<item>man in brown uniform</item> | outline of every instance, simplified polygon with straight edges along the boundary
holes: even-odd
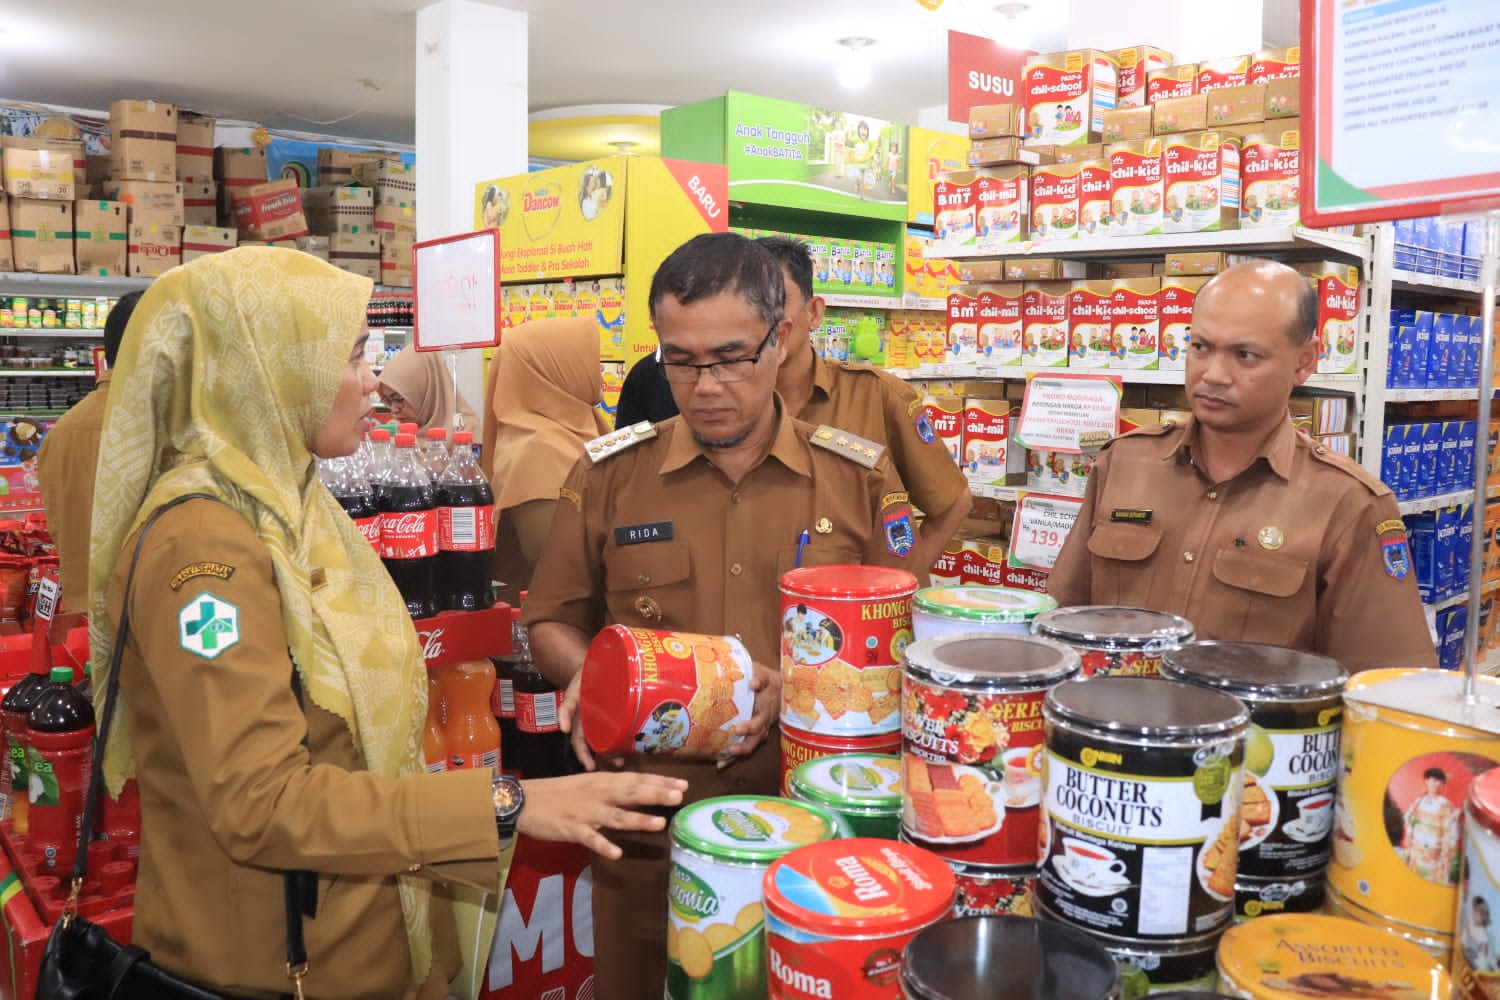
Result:
[[[594,764],[572,720],[576,717],[581,667],[589,640],[607,622],[739,637],[755,662],[756,710],[733,751],[744,758],[721,770],[712,762],[640,757],[606,763],[611,768],[637,769],[689,778],[688,802],[730,793],[775,794],[780,750],[770,736],[780,707],[778,577],[796,565],[864,562],[903,566],[914,542],[908,502],[881,447],[844,432],[794,421],[773,391],[787,329],[780,269],[768,251],[735,234],[709,234],[687,242],[660,266],[649,295],[664,366],[682,415],[657,425],[638,424],[592,442],[566,483],[524,611],[538,667],[555,683],[568,686],[562,717],[586,766]],[[627,854],[620,862],[594,858],[595,979],[602,999],[661,996],[665,975],[669,838],[664,834],[620,838]]]
[[[95,473],[109,390],[110,371],[118,354],[128,321],[142,292],[131,292],[120,298],[107,317],[102,337],[106,367],[94,390],[68,410],[54,425],[43,441],[37,460],[37,471],[48,516],[48,526],[58,550],[63,610],[86,613],[88,606],[89,553]]]
[[[1403,523],[1390,489],[1355,463],[1294,430],[1286,406],[1291,391],[1314,372],[1317,357],[1316,296],[1301,275],[1282,264],[1257,260],[1237,265],[1213,279],[1197,295],[1186,365],[1186,385],[1194,417],[1182,426],[1168,422],[1121,436],[1101,455],[1079,515],[1050,576],[1049,592],[1062,605],[1097,604],[1140,606],[1175,613],[1192,621],[1199,638],[1264,642],[1324,653],[1351,669],[1434,666],[1436,658],[1415,584]]]

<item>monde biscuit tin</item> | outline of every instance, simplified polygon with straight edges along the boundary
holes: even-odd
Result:
[[[1154,676],[1158,674],[1161,654],[1194,639],[1192,623],[1178,616],[1146,609],[1108,606],[1079,606],[1058,609],[1041,614],[1033,621],[1033,634],[1065,643],[1079,652],[1084,676]]]
[[[798,766],[788,778],[790,798],[816,803],[834,812],[851,836],[896,839],[899,828],[901,808],[901,761],[899,755],[846,753],[813,759]]]

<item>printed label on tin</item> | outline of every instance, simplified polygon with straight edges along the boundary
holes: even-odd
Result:
[[[1081,658],[1082,676],[1136,676],[1155,677],[1160,675],[1161,656],[1159,652],[1145,652],[1137,650],[1113,651],[1074,646]]]
[[[952,859],[991,865],[1034,865],[1042,792],[1042,689],[1003,694],[970,693],[932,685],[909,677],[905,679],[903,719],[903,828],[912,840]]]
[[[1280,913],[1314,913],[1322,910],[1326,895],[1323,874],[1318,872],[1297,880],[1262,882],[1239,882],[1236,887],[1236,920],[1240,921]]]
[[[1214,947],[1205,950],[1157,955],[1138,951],[1111,951],[1121,975],[1121,1000],[1139,1000],[1151,994],[1178,991],[1213,991],[1218,981]]]
[[[1008,914],[1018,916],[1031,916],[1033,912],[1030,898],[1034,877],[1014,878],[1002,875],[990,877],[957,873],[958,892],[953,912],[954,917]]]
[[[761,893],[762,867],[720,864],[696,855],[674,850],[669,879],[668,970],[665,996],[674,1000],[703,1000],[731,996],[765,995],[765,938]]]
[[[864,735],[893,732],[899,729],[901,664],[906,645],[913,639],[910,594],[866,601],[824,601],[799,595],[783,595],[781,658],[783,674],[783,719],[795,727],[815,734]]]
[[[1460,883],[1457,919],[1457,945],[1453,951],[1452,966],[1455,995],[1460,1000],[1500,1000],[1500,880],[1500,838],[1474,821],[1472,813],[1466,822],[1463,873]]]
[[[1243,770],[1243,744],[1235,740],[1202,747],[1117,750],[1083,744],[1076,734],[1057,731],[1046,754],[1042,864],[1036,891],[1042,906],[1067,921],[1102,934],[1138,938],[1182,937],[1211,933],[1232,921]]]
[[[752,716],[754,695],[750,687],[752,668],[748,654],[738,642],[726,638],[677,633],[652,633],[647,630],[631,630],[637,639],[645,689],[661,696],[652,704],[643,704],[633,742],[635,754],[711,755],[724,753],[733,739],[732,729]],[[679,664],[667,671],[669,660]],[[685,665],[691,659],[691,674]]]
[[[1240,874],[1260,878],[1279,878],[1321,871],[1330,860],[1335,790],[1339,767],[1339,709],[1326,709],[1323,727],[1301,730],[1269,730],[1253,724],[1247,734],[1245,779],[1240,822]]]

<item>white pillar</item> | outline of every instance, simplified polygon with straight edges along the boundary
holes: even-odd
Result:
[[[469,0],[439,0],[417,13],[415,87],[418,235],[425,240],[474,230],[474,185],[482,179],[525,173],[527,165],[528,14]],[[478,351],[467,351],[460,359],[460,391],[477,412],[482,403],[482,361]]]
[[[1121,0],[1071,0],[1069,11],[1068,48],[1116,49],[1139,44],[1153,44],[1169,50],[1179,62],[1195,62],[1203,59],[1234,56],[1253,52],[1262,47],[1264,0],[1234,0],[1230,2],[1207,2],[1203,0],[1129,0],[1129,16],[1121,16]]]

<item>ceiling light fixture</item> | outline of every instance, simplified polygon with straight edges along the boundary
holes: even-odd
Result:
[[[872,76],[872,69],[867,49],[875,44],[875,39],[864,36],[850,36],[838,40],[837,44],[846,49],[840,56],[837,69],[837,79],[841,86],[851,90],[860,90],[869,84]]]
[[[614,147],[619,155],[634,155],[633,150],[640,145],[637,141],[631,140],[613,140],[608,143]]]
[[[1031,11],[1031,4],[1024,2],[1005,2],[994,4],[992,11],[1003,19],[994,33],[997,42],[1019,48],[1030,48],[1032,30],[1028,24],[1029,18],[1023,17]]]

